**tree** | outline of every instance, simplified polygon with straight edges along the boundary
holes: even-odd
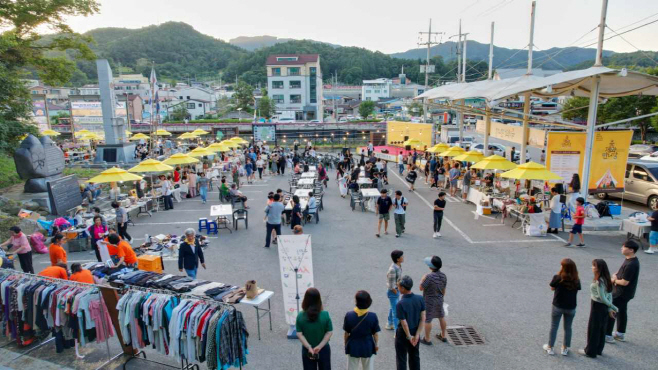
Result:
[[[175,106],[170,118],[173,121],[182,121],[189,118],[189,113],[185,105],[185,103],[182,103],[176,106]]]
[[[422,103],[418,101],[415,101],[409,105],[408,108],[410,115],[415,117],[422,116],[423,114],[423,107]]]
[[[260,116],[264,117],[268,119],[272,117],[276,112],[276,108],[274,102],[266,95],[259,100],[258,107],[259,112]]]
[[[242,108],[243,111],[248,112],[252,112],[252,105],[254,101],[253,91],[253,87],[244,81],[240,81],[237,86],[236,91],[233,97],[236,101],[237,108]]]
[[[567,120],[578,121],[587,121],[589,99],[584,97],[572,97],[566,101],[563,107],[562,114],[563,119]]]
[[[229,112],[234,105],[232,99],[228,97],[223,95],[218,98],[216,102],[216,109],[220,118]]]
[[[76,64],[62,53],[69,50],[74,58],[90,60],[96,58],[88,44],[92,39],[74,32],[64,21],[69,16],[90,15],[99,11],[99,3],[95,0],[16,0],[0,2],[0,29],[6,30],[0,34],[0,128],[0,147],[6,151],[11,151],[16,145],[20,136],[27,132],[36,132],[36,128],[28,122],[31,109],[31,101],[28,88],[21,79],[34,72],[45,84],[56,85],[68,82],[76,69]],[[54,31],[57,35],[49,37],[43,37],[37,33],[44,28]]]
[[[368,116],[374,113],[375,107],[375,102],[371,101],[362,101],[358,109],[359,113],[362,118],[363,119],[367,119]]]

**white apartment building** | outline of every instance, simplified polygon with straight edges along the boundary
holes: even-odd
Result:
[[[118,77],[114,77],[112,81],[116,95],[139,95],[143,100],[147,100],[149,98],[150,84],[148,78],[143,76],[140,74],[130,74],[126,75],[122,75]]]
[[[363,80],[362,91],[362,101],[377,101],[383,98],[391,98],[391,90],[392,80],[385,78],[381,78],[373,80]]]
[[[282,54],[278,55],[269,55],[266,64],[268,80],[268,94],[276,105],[276,110],[279,117],[291,118],[295,120],[304,121],[316,120],[323,121],[323,91],[322,76],[320,64],[320,56],[316,54]]]

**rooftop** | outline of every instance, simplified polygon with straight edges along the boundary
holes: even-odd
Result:
[[[319,58],[319,54],[274,54],[267,57],[266,65],[303,65],[309,63],[318,62]]]

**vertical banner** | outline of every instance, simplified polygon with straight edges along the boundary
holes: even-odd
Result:
[[[546,161],[546,167],[552,172],[562,177],[562,183],[569,183],[574,173],[582,174],[585,147],[586,145],[586,134],[582,132],[549,132],[548,137]]]
[[[284,306],[286,321],[289,325],[295,325],[298,312],[297,306],[298,302],[296,297],[299,293],[299,303],[300,307],[306,290],[314,285],[312,260],[311,235],[282,235],[278,237],[278,253],[280,262],[280,266]]]
[[[624,191],[625,175],[629,149],[633,131],[598,131],[595,133],[588,188],[590,193],[613,192],[619,192]]]

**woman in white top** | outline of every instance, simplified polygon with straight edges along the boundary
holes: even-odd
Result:
[[[262,180],[262,176],[265,164],[265,162],[260,155],[256,161],[256,168],[258,172],[259,176],[259,179]]]
[[[558,233],[558,229],[561,225],[562,204],[560,200],[561,195],[558,193],[557,188],[553,187],[551,190],[552,197],[550,203],[550,207],[551,211],[549,220],[547,233]]]

